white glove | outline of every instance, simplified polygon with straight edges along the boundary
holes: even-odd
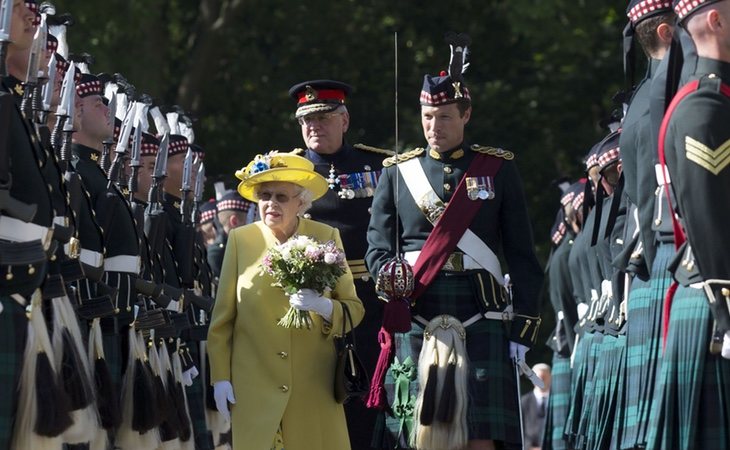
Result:
[[[228,402],[234,404],[236,403],[231,383],[227,380],[215,382],[213,386],[214,388],[214,398],[217,410],[226,420],[230,420],[230,413],[228,405]]]
[[[289,300],[290,305],[296,309],[315,312],[328,321],[332,318],[333,304],[331,300],[320,295],[311,289],[300,289],[297,293],[290,295]]]
[[[730,331],[729,331],[725,333],[721,352],[721,356],[726,359],[730,359]]]
[[[510,342],[510,359],[517,359],[521,361],[525,361],[525,355],[529,348],[521,344],[513,342]]]

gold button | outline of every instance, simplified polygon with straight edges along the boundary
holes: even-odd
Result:
[[[722,288],[721,292],[723,296],[728,297],[730,296],[730,289],[726,288]]]
[[[657,226],[661,225],[662,221],[661,219],[656,219],[654,222],[656,226]]]
[[[445,167],[443,169],[445,173],[450,174],[454,171],[453,170],[450,166],[443,166]]]
[[[284,393],[288,392],[289,388],[287,385],[283,385],[279,387],[280,391]]]
[[[687,270],[689,271],[693,271],[694,267],[694,262],[689,262],[686,266]]]
[[[451,190],[451,185],[449,183],[445,183],[444,185],[444,189],[448,191]]]
[[[281,351],[283,352],[279,352],[278,355],[280,358],[285,359],[288,357],[288,354],[289,353]]]

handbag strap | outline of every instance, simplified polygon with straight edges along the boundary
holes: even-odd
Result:
[[[342,307],[343,313],[343,317],[342,332],[341,336],[345,344],[350,344],[354,350],[356,346],[354,334],[352,331],[354,327],[353,328],[353,323],[349,309],[344,302],[340,302]],[[346,326],[349,322],[350,332],[346,332]]]

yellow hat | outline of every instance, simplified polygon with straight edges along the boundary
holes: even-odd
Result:
[[[307,159],[291,153],[279,153],[275,150],[263,155],[258,155],[244,168],[235,172],[236,177],[242,180],[237,189],[241,196],[250,201],[257,201],[254,194],[256,185],[268,182],[290,182],[298,185],[312,192],[314,201],[326,193],[328,189],[328,183],[323,176],[314,171],[314,164]]]

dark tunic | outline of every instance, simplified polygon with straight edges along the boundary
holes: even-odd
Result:
[[[467,328],[466,344],[470,362],[469,386],[470,394],[468,411],[469,439],[490,439],[505,442],[508,447],[520,445],[521,439],[516,411],[519,400],[516,394],[516,380],[509,361],[509,340],[531,345],[535,334],[539,313],[538,299],[544,274],[534,254],[531,229],[520,178],[514,161],[505,160],[493,180],[494,199],[477,201],[483,202],[469,228],[507,263],[513,286],[512,304],[517,315],[508,330],[501,321],[480,320]],[[383,170],[373,203],[368,233],[367,265],[374,276],[385,262],[395,256],[395,239],[399,238],[404,252],[421,250],[433,227],[415,203],[401,175],[393,165]],[[506,307],[501,289],[485,269],[455,273],[442,271],[416,302],[414,312],[429,320],[439,314],[449,314],[463,321],[484,310],[500,311]],[[432,155],[427,150],[411,155],[419,160],[434,191],[444,202],[448,202],[478,152],[467,146],[462,146],[440,155]],[[411,332],[396,337],[397,350],[401,363],[409,356],[417,362],[423,338],[423,327],[415,321]],[[387,424],[396,441],[402,428],[396,420],[389,420]],[[417,391],[417,383],[411,381],[409,390]],[[396,229],[396,213],[400,219],[400,229]],[[390,377],[400,376],[392,368]],[[394,189],[398,176],[399,190]]]

